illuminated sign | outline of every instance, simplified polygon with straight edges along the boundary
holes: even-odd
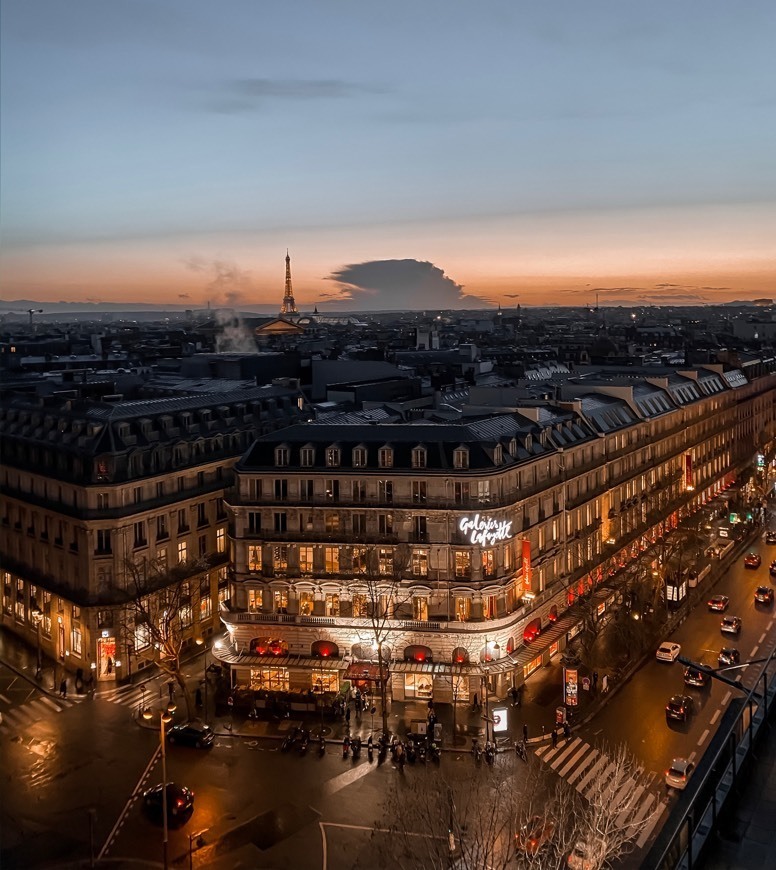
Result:
[[[470,536],[470,542],[474,545],[481,545],[492,546],[500,541],[512,539],[512,521],[500,520],[478,514],[473,517],[462,517],[459,522],[459,530],[465,535]]]
[[[508,730],[508,708],[495,708],[493,711],[493,729],[494,733],[504,732]]]
[[[578,706],[578,673],[577,669],[564,668],[564,703],[568,706]]]

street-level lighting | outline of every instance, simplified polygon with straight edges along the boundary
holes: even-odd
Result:
[[[170,703],[165,710],[160,711],[160,733],[162,768],[162,808],[163,830],[163,862],[164,870],[168,869],[168,829],[167,806],[167,782],[166,759],[165,725],[172,721],[173,715],[176,709],[175,703]],[[149,708],[142,712],[143,719],[150,720],[154,717],[154,713]]]
[[[37,605],[32,609],[31,614],[36,627],[37,647],[37,657],[36,678],[40,678],[42,667],[41,629],[42,631],[43,612]]]

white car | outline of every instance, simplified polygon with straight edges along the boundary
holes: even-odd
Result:
[[[694,768],[693,762],[683,758],[676,758],[672,760],[671,767],[665,772],[665,779],[666,785],[676,789],[683,790],[686,786],[687,782]]]
[[[662,661],[675,662],[681,651],[681,647],[678,643],[670,642],[663,642],[656,651],[656,656],[657,660]]]
[[[583,840],[578,840],[568,857],[567,864],[570,870],[599,870],[605,860],[607,852],[606,843],[601,837],[595,837],[591,841]]]

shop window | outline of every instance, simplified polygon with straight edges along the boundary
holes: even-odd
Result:
[[[461,596],[455,598],[455,617],[457,621],[467,621],[470,619],[471,605],[471,598]]]
[[[418,699],[427,700],[432,698],[433,692],[433,682],[430,674],[405,674],[405,699]]]
[[[539,655],[523,667],[524,679],[527,679],[530,675],[541,667],[542,657],[543,656]]]
[[[282,589],[280,590],[274,590],[273,595],[274,608],[276,613],[287,613],[288,603],[288,594],[286,589]]]
[[[366,594],[358,593],[354,593],[352,597],[352,612],[354,617],[364,618],[368,616],[368,599]]]
[[[262,567],[262,550],[261,546],[253,545],[248,545],[248,570],[251,572],[260,572]]]
[[[339,691],[339,677],[336,671],[331,672],[327,671],[318,673],[313,672],[311,675],[311,683],[312,691],[316,694],[322,694],[326,693],[337,694]]]
[[[280,691],[285,692],[289,691],[289,672],[287,668],[277,668],[265,667],[263,668],[251,668],[250,673],[250,686],[252,690]]]
[[[337,617],[340,613],[340,598],[339,594],[333,593],[325,595],[325,603],[326,615],[330,617]]]
[[[314,606],[314,594],[311,592],[301,592],[299,596],[299,615],[308,616],[312,615]]]
[[[467,676],[455,675],[452,678],[452,690],[454,702],[468,702],[470,699],[469,680]]]
[[[428,619],[428,600],[426,596],[415,596],[412,598],[413,612],[413,618],[416,620],[422,620],[424,621]]]

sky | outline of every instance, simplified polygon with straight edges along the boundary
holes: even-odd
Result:
[[[512,0],[326,0],[222,0],[2,0],[0,15],[0,299],[162,303],[198,306],[281,304],[287,248],[291,252],[295,295],[300,308],[386,309],[561,304],[642,304],[715,302],[776,296],[776,4],[771,0],[655,0],[651,3]]]

